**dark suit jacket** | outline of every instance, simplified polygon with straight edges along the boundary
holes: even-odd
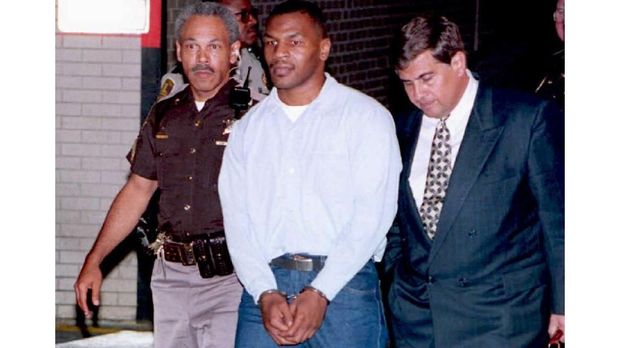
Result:
[[[399,207],[394,227],[389,234],[385,263],[387,272],[392,274],[394,279],[389,291],[388,300],[396,329],[401,334],[396,343],[401,347],[527,347],[546,346],[549,313],[564,314],[564,201],[563,118],[554,104],[515,92],[488,88],[480,84],[472,112],[454,165],[434,241],[430,241],[424,231],[408,181],[422,116],[418,110],[395,117],[403,161],[399,197]]]

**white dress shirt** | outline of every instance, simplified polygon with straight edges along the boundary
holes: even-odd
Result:
[[[418,210],[422,203],[430,157],[433,137],[434,137],[436,127],[440,120],[439,118],[434,118],[423,115],[418,140],[413,159],[409,179],[408,179]],[[453,168],[464,135],[465,129],[473,107],[478,86],[478,81],[474,78],[469,70],[466,71],[469,78],[468,84],[461,98],[446,120],[446,125],[450,132],[451,158],[451,164]]]
[[[375,100],[353,89],[340,84],[327,73],[326,80],[319,94],[294,123],[288,118],[277,100],[277,88],[273,89],[269,96],[250,110],[232,129],[225,152],[219,179],[219,189],[229,250],[239,279],[256,301],[263,291],[277,288],[276,280],[269,266],[271,260],[286,253],[303,253],[328,256],[325,265],[311,284],[325,294],[330,301],[371,258],[378,262],[384,253],[386,242],[385,236],[393,221],[397,207],[398,179],[402,166],[392,117],[388,111]]]

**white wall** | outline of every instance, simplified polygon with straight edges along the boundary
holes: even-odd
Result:
[[[129,167],[125,157],[137,135],[140,117],[140,95],[141,49],[139,36],[72,35],[56,33],[56,317],[60,319],[75,318],[75,300],[73,285],[85,256],[98,232],[108,209],[115,195],[126,181]],[[131,253],[104,279],[99,320],[135,320],[136,300],[137,264],[135,253]]]

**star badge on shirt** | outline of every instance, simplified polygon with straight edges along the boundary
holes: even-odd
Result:
[[[224,120],[223,121],[223,122],[225,125],[224,131],[223,131],[222,135],[226,135],[230,133],[234,124],[234,123],[238,120],[233,117],[231,115],[231,117]]]

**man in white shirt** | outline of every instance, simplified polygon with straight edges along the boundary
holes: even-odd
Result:
[[[225,153],[219,180],[219,187],[229,248],[238,277],[246,289],[241,299],[236,347],[273,347],[284,344],[307,344],[312,347],[384,347],[387,338],[378,278],[374,263],[382,258],[386,242],[385,236],[395,216],[398,176],[402,166],[392,118],[388,111],[373,99],[339,83],[324,71],[331,45],[321,11],[315,4],[304,1],[288,1],[275,7],[268,19],[264,38],[265,55],[275,87],[267,98],[248,112],[245,117],[234,125]]]

